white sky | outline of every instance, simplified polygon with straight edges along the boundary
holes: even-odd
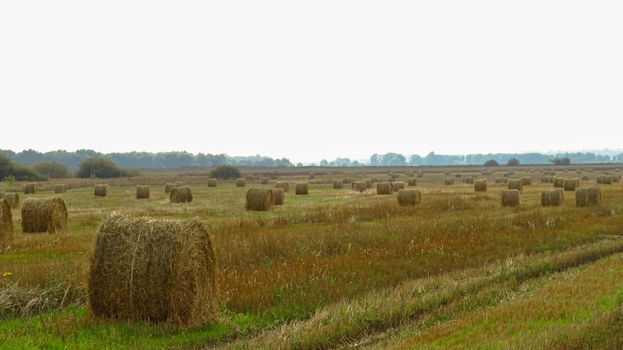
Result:
[[[0,130],[0,148],[46,150],[88,148],[104,152],[140,150],[151,151],[181,150],[236,155],[260,154],[300,161],[331,160],[339,156],[362,159],[376,152],[429,153],[505,152],[621,148],[623,136],[623,1],[442,1],[291,1],[81,1],[45,1],[0,1]]]

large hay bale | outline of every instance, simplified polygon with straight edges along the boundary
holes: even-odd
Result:
[[[559,189],[556,189],[552,190],[546,190],[542,192],[541,198],[541,202],[542,206],[557,206],[561,205],[564,199],[564,194],[563,190]]]
[[[485,179],[478,179],[474,181],[474,190],[477,192],[486,192],[487,190],[487,180]]]
[[[575,179],[565,179],[563,183],[563,187],[564,191],[575,191],[576,189],[579,185],[579,180]]]
[[[338,180],[337,180],[333,182],[333,189],[342,189],[343,187],[343,182]]]
[[[247,191],[246,198],[246,210],[251,211],[271,211],[274,203],[273,195],[273,191],[266,189],[251,188]]]
[[[106,197],[107,195],[107,187],[109,187],[105,184],[96,184],[94,187],[94,195],[100,197]]]
[[[417,190],[411,189],[399,189],[397,196],[398,204],[401,206],[413,206],[421,202],[421,192]]]
[[[454,183],[454,179],[450,178],[446,178],[444,181],[444,183],[446,186],[453,185]]]
[[[246,185],[246,179],[244,178],[239,178],[235,180],[235,183],[237,187],[245,187]]]
[[[281,188],[274,188],[269,190],[272,192],[273,202],[276,205],[283,205],[285,201],[285,193],[283,189]]]
[[[602,176],[598,176],[596,182],[599,184],[603,184],[608,185],[612,184],[612,177],[609,175],[604,175]]]
[[[520,202],[520,191],[516,189],[513,189],[509,190],[503,190],[501,198],[501,205],[504,207],[515,207],[519,206]]]
[[[34,194],[36,191],[36,184],[32,183],[28,183],[30,184],[24,184],[23,187],[23,193],[26,194]]]
[[[522,177],[521,180],[522,182],[522,186],[528,186],[532,185],[532,178],[528,177]]]
[[[0,194],[0,199],[6,199],[9,203],[9,204],[12,209],[15,209],[19,207],[19,194],[16,192],[9,192],[7,193],[3,192],[1,193]]]
[[[12,244],[14,229],[13,227],[11,207],[9,203],[6,199],[0,199],[0,252],[5,250],[7,248]]]
[[[352,188],[354,191],[363,192],[367,190],[367,186],[365,182],[363,181],[356,181],[352,183]]]
[[[61,193],[65,193],[67,189],[67,186],[64,184],[56,184],[54,187],[54,193],[58,194]]]
[[[150,197],[150,187],[146,185],[137,185],[136,188],[136,198],[139,199],[149,199]]]
[[[208,231],[202,223],[195,219],[187,220],[154,219],[145,217],[133,218],[113,213],[99,227],[93,256],[91,262],[88,284],[88,296],[90,309],[95,317],[134,321],[165,322],[179,326],[196,326],[215,320],[217,313],[218,297],[215,279],[216,263]]]
[[[408,178],[407,185],[411,187],[413,186],[417,186],[417,179],[415,178],[410,178],[409,180]]]
[[[554,177],[552,182],[554,187],[557,188],[562,188],[564,187],[564,183],[565,179],[560,177]]]
[[[295,194],[298,195],[308,195],[308,183],[296,183],[295,190]]]
[[[185,203],[192,202],[193,198],[191,188],[188,186],[181,186],[177,187],[174,187],[171,191],[169,197],[170,195],[170,202],[175,203]]]
[[[584,207],[595,206],[599,204],[602,198],[600,189],[597,187],[591,187],[587,188],[578,188],[575,193],[576,195],[576,207]]]
[[[523,189],[523,181],[520,179],[509,179],[508,182],[508,189],[511,190],[517,190],[521,192]]]
[[[176,187],[175,183],[166,183],[164,187],[165,194],[166,193],[170,193],[172,189]]]
[[[22,219],[21,221],[23,233],[37,233],[44,232],[53,233],[66,231],[67,225],[67,211],[65,203],[63,199],[59,197],[53,197],[49,198],[30,198],[25,201],[22,207],[21,212]]]
[[[285,193],[289,192],[289,183],[287,182],[277,182],[275,186],[275,188],[282,188]]]
[[[209,187],[217,187],[218,182],[216,178],[209,178],[207,181],[208,188]]]
[[[391,183],[393,192],[397,192],[402,189],[405,189],[405,183],[403,182],[393,182]]]
[[[382,195],[388,195],[392,193],[393,192],[392,188],[392,184],[389,182],[378,182],[376,185],[377,190],[377,194]]]

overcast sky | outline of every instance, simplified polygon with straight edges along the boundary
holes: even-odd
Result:
[[[404,154],[542,151],[623,148],[623,1],[361,1],[256,1],[45,1],[0,1],[0,148],[46,150],[89,148],[104,152],[181,150],[236,155],[259,154],[306,162],[343,156],[355,159],[368,158],[372,153],[399,152]]]

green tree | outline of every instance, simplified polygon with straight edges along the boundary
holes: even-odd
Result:
[[[222,179],[233,179],[240,178],[241,176],[239,169],[233,166],[229,165],[221,165],[211,171],[210,176],[215,178]]]
[[[107,158],[98,156],[96,157],[88,158],[81,163],[76,173],[76,176],[82,178],[114,178],[128,176],[127,172],[121,169],[111,160]]]
[[[33,165],[33,169],[40,174],[44,175],[50,178],[66,178],[70,177],[70,173],[67,166],[61,163],[52,161],[48,161],[46,162],[40,162]]]
[[[485,167],[490,167],[499,166],[499,164],[496,160],[492,159],[487,161],[484,164]]]
[[[520,165],[520,161],[516,158],[512,158],[508,160],[507,165],[508,166],[518,166]]]

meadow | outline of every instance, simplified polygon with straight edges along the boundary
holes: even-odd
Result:
[[[11,247],[0,255],[0,348],[205,348],[264,349],[390,348],[394,349],[501,348],[615,348],[623,346],[623,193],[620,183],[597,185],[595,179],[605,173],[621,174],[621,166],[595,166],[498,167],[381,168],[243,169],[247,187],[236,187],[233,181],[220,181],[217,187],[207,187],[208,173],[198,170],[144,172],[141,176],[121,179],[64,179],[39,183],[36,194],[20,194],[20,200],[31,197],[51,197],[55,183],[68,184],[68,192],[59,194],[67,204],[69,219],[67,233],[47,234],[23,234],[19,209],[12,210],[16,236]],[[161,218],[198,218],[208,226],[218,265],[219,313],[216,322],[198,327],[180,328],[165,324],[114,321],[92,317],[86,300],[87,279],[98,226],[112,212]],[[561,206],[542,207],[540,193],[553,185],[539,181],[545,173],[567,178],[584,178],[580,187],[599,186],[603,199],[598,206],[577,208],[573,191],[567,191]],[[396,195],[377,195],[374,187],[363,192],[353,191],[349,185],[334,190],[333,180],[354,179],[385,180],[390,176],[397,181],[418,180],[414,188],[422,192],[422,202],[415,206],[398,206]],[[291,186],[284,204],[266,212],[245,211],[245,194],[249,188],[273,188],[276,181],[309,182],[309,196],[296,196]],[[512,208],[500,206],[501,191],[508,186],[495,178],[532,178],[521,194],[521,205]],[[171,203],[163,188],[165,182],[181,181],[192,187],[193,201],[185,204]],[[474,184],[464,183],[464,178],[487,178],[487,192],[474,192]],[[136,200],[135,185],[151,185],[151,198]],[[108,183],[107,197],[94,197],[93,184]],[[0,191],[20,190],[22,184],[2,183]]]

